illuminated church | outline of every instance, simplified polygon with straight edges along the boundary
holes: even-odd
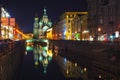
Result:
[[[38,39],[45,38],[46,34],[46,32],[50,27],[51,29],[52,23],[48,18],[48,17],[46,13],[46,9],[44,7],[44,13],[42,17],[43,18],[38,19],[40,18],[36,15],[34,21],[33,35],[33,38]]]

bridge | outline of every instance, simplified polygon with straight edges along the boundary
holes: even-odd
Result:
[[[20,34],[21,36],[22,34],[23,39],[30,39],[32,37],[28,36],[19,30],[15,28],[13,29]],[[19,39],[17,37],[14,38]]]

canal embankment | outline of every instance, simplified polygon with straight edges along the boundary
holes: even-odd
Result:
[[[120,78],[120,72],[119,74],[120,70],[120,42],[99,42],[95,41],[97,42],[81,41],[71,41],[67,40],[69,41],[62,40],[58,41],[60,40],[50,40],[50,48],[53,48],[53,50],[58,49],[58,53],[56,54],[60,54],[62,56],[66,57],[71,60],[77,62],[78,64],[84,66],[82,67],[87,67],[88,70],[91,70],[90,75],[90,77],[98,77],[99,75],[105,78],[105,77],[109,77],[114,79],[115,80],[119,80]]]
[[[23,55],[25,54],[23,54],[25,51],[25,41],[15,41],[11,43],[7,43],[3,45],[2,45],[1,49],[2,47],[2,49],[0,53],[1,54],[0,57],[0,80],[13,80],[13,79],[16,75],[18,71],[17,71],[21,64],[23,59]]]

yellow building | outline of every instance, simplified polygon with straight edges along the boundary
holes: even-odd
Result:
[[[82,15],[78,15],[73,19],[72,24],[73,27],[71,28],[72,32],[73,41],[74,40],[89,40],[90,36],[89,35],[89,31],[87,25],[87,23],[88,15],[86,14]]]
[[[51,28],[49,29],[48,29],[46,34],[47,36],[46,35],[47,39],[53,39],[52,32],[52,28]]]
[[[65,12],[65,13],[63,13],[60,18],[61,18],[61,21],[64,20],[65,23],[65,32],[64,33],[65,33],[65,38],[66,40],[73,40],[74,39],[75,33],[79,33],[80,34],[80,31],[82,33],[82,30],[81,29],[78,30],[78,29],[76,29],[77,31],[74,31],[72,29],[74,29],[75,26],[75,24],[73,25],[73,23],[75,23],[76,21],[75,21],[76,16],[81,15],[82,16],[82,15],[86,15],[89,14],[87,12]],[[80,21],[80,19],[77,20],[77,24],[80,23],[78,21]],[[80,24],[84,24],[84,21],[83,21],[83,23]],[[84,20],[84,17],[82,19]],[[78,39],[80,39],[79,37]],[[82,21],[82,20],[81,20]],[[78,25],[77,25],[78,26]]]

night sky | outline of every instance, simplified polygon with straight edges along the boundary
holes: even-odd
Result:
[[[42,17],[43,13],[44,6],[45,8],[46,6],[48,18],[51,19],[52,22],[56,22],[60,19],[60,15],[65,12],[70,11],[68,12],[75,11],[87,11],[87,5],[86,0],[2,0],[2,2],[1,0],[2,4],[7,11],[8,11],[11,16],[12,17],[16,18],[16,22],[17,22],[21,30],[23,30],[24,33],[31,32],[32,32],[35,14],[37,13],[40,18]]]

